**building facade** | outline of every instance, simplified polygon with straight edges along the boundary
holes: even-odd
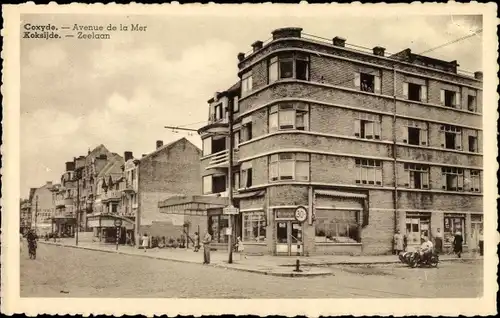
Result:
[[[350,254],[385,254],[393,252],[392,238],[397,229],[407,236],[408,245],[419,245],[423,236],[435,236],[438,229],[444,236],[445,248],[450,246],[453,234],[458,231],[463,232],[466,248],[475,250],[483,221],[482,185],[482,72],[466,75],[458,71],[456,61],[448,62],[414,54],[408,49],[393,55],[386,55],[384,47],[375,47],[370,53],[352,49],[338,36],[327,42],[303,34],[301,28],[284,28],[272,31],[272,40],[266,43],[255,41],[252,54],[238,54],[240,85],[239,99],[233,101],[234,131],[237,159],[235,176],[238,186],[234,204],[240,208],[238,236],[242,236],[246,251],[276,255]],[[227,181],[227,160],[217,164],[219,158],[227,158],[227,142],[214,141],[212,121],[200,131],[204,147],[202,161],[204,193],[224,193],[229,187]],[[210,103],[214,121],[222,116],[217,109],[217,103]],[[299,223],[295,214],[299,211],[305,215],[305,221]]]
[[[31,218],[32,220],[31,211],[31,204],[29,200],[27,199],[24,199],[20,200],[20,233],[23,234],[29,229],[31,228]]]
[[[74,236],[76,228],[76,198],[77,194],[75,170],[75,161],[65,162],[65,170],[60,179],[61,183],[54,185],[51,189],[53,195],[54,209],[54,213],[52,216],[52,232],[57,233],[59,237],[66,236],[70,237]]]
[[[178,238],[183,234],[184,216],[174,214],[161,214],[158,203],[169,198],[201,194],[200,165],[201,150],[185,138],[183,138],[168,144],[164,145],[162,141],[156,141],[156,150],[135,160],[132,152],[128,151],[124,154],[125,161],[124,168],[124,180],[122,190],[124,194],[121,211],[129,219],[134,221],[134,239],[139,247],[139,238],[146,232],[149,236],[162,236]]]
[[[54,208],[52,192],[53,183],[49,180],[46,184],[38,188],[32,188],[30,191],[30,199],[29,199],[31,207],[31,228],[35,230],[38,235],[43,235],[52,231],[52,217],[54,213]]]

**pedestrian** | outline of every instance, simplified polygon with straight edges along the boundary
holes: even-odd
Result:
[[[194,252],[198,252],[200,247],[200,243],[199,236],[198,232],[195,232],[194,235],[194,243],[193,241],[194,247]]]
[[[435,251],[437,254],[441,254],[442,253],[443,241],[443,235],[440,228],[437,228],[437,231],[435,235],[434,240]]]
[[[454,241],[453,240],[454,251],[456,255],[457,253],[458,258],[461,258],[463,241],[463,237],[459,229],[455,234]]]
[[[404,239],[400,232],[399,228],[394,235],[393,240],[393,247],[395,254],[395,255],[399,255],[404,249]]]
[[[144,250],[145,253],[146,251],[149,246],[149,238],[147,234],[148,233],[145,233],[142,238],[142,246]]]
[[[480,230],[479,235],[479,250],[480,256],[483,256],[484,250],[483,234],[483,230]]]
[[[242,240],[241,241],[241,237],[237,237],[237,251],[239,252],[240,256],[240,260],[241,260],[243,256],[245,259],[247,258],[245,254],[244,253],[244,244]]]
[[[203,243],[204,251],[204,260],[203,264],[210,264],[210,245],[212,238],[208,231],[209,230],[206,230],[204,238],[202,242]]]
[[[403,250],[406,251],[407,251],[408,241],[408,233],[404,235],[403,240]]]

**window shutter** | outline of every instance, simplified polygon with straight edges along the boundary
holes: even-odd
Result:
[[[441,147],[445,147],[445,133],[444,131],[440,131],[440,137],[441,143]]]
[[[360,87],[360,73],[356,72],[355,75],[354,82],[354,86],[359,89]]]
[[[377,185],[381,185],[382,183],[382,169],[380,168],[375,168],[375,171],[376,175],[375,174],[376,183]]]
[[[421,87],[421,101],[423,102],[427,102],[427,86],[423,85]]]
[[[408,170],[406,173],[406,181],[404,185],[407,187],[409,187],[411,176],[411,171]]]
[[[440,92],[440,102],[443,106],[445,103],[445,90],[441,89]]]
[[[427,134],[427,130],[425,129],[420,129],[420,144],[425,146],[426,145],[427,145],[428,136]]]
[[[278,62],[276,57],[270,60],[269,71],[268,69],[269,75],[269,83],[272,83],[278,80]]]
[[[409,88],[408,83],[404,82],[406,83],[403,83],[403,94],[404,98],[408,99],[409,93],[408,94]]]
[[[367,122],[365,125],[365,138],[369,139],[373,139],[374,123],[372,122]]]
[[[381,92],[381,81],[380,76],[375,76],[374,79],[375,93],[380,94]]]
[[[461,106],[461,93],[459,92],[457,92],[455,98],[455,104],[456,108],[459,108],[460,110]]]
[[[374,135],[375,139],[381,139],[381,126],[380,122],[375,122],[374,125]]]
[[[422,172],[421,177],[422,175],[422,186],[424,189],[428,189],[429,187],[429,173],[427,170],[426,172]]]
[[[404,143],[408,143],[408,128],[405,124],[405,127],[404,125],[402,131],[403,133],[403,141]]]
[[[360,166],[356,166],[355,168],[356,174],[355,179],[356,177],[355,181],[356,183],[360,183],[361,181],[361,168]]]
[[[456,134],[455,143],[455,149],[460,150],[462,149],[462,136],[461,132],[460,132]]]
[[[457,176],[458,182],[458,189],[456,190],[461,191],[463,190],[464,177],[463,175],[459,175]]]
[[[360,125],[361,123],[359,119],[356,119],[354,122],[355,135],[356,137],[360,137]]]
[[[443,172],[442,173],[442,189],[447,189],[447,174]]]

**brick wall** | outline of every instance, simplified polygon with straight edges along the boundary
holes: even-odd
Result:
[[[398,191],[398,205],[400,209],[419,209],[423,210],[462,211],[466,212],[471,211],[483,211],[482,196],[470,196],[459,194],[430,193],[407,191]]]
[[[308,186],[283,185],[274,185],[268,188],[268,194],[270,197],[270,206],[291,205],[302,205],[307,206],[309,201],[308,194]]]
[[[392,252],[392,238],[394,234],[394,211],[375,210],[370,212],[369,219],[369,224],[362,229],[362,242],[363,244],[362,248],[364,254],[386,254]]]

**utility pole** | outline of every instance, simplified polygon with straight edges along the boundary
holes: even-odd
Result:
[[[78,170],[76,174],[77,182],[77,195],[76,222],[75,242],[75,245],[78,246],[79,236],[80,222],[79,218],[80,212],[80,194],[79,187],[80,171],[82,170]]]
[[[233,167],[233,150],[234,146],[233,137],[233,102],[229,100],[228,106],[228,110],[229,138],[228,166],[228,181],[229,187],[228,196],[229,206],[233,207],[233,173],[232,165]],[[229,264],[233,263],[233,232],[234,234],[233,226],[234,222],[233,221],[233,214],[229,214],[228,225],[231,232],[228,238],[228,262]]]
[[[35,225],[34,223],[35,231],[35,235],[38,231],[37,230],[37,225],[38,209],[38,195],[36,195],[35,198]]]

